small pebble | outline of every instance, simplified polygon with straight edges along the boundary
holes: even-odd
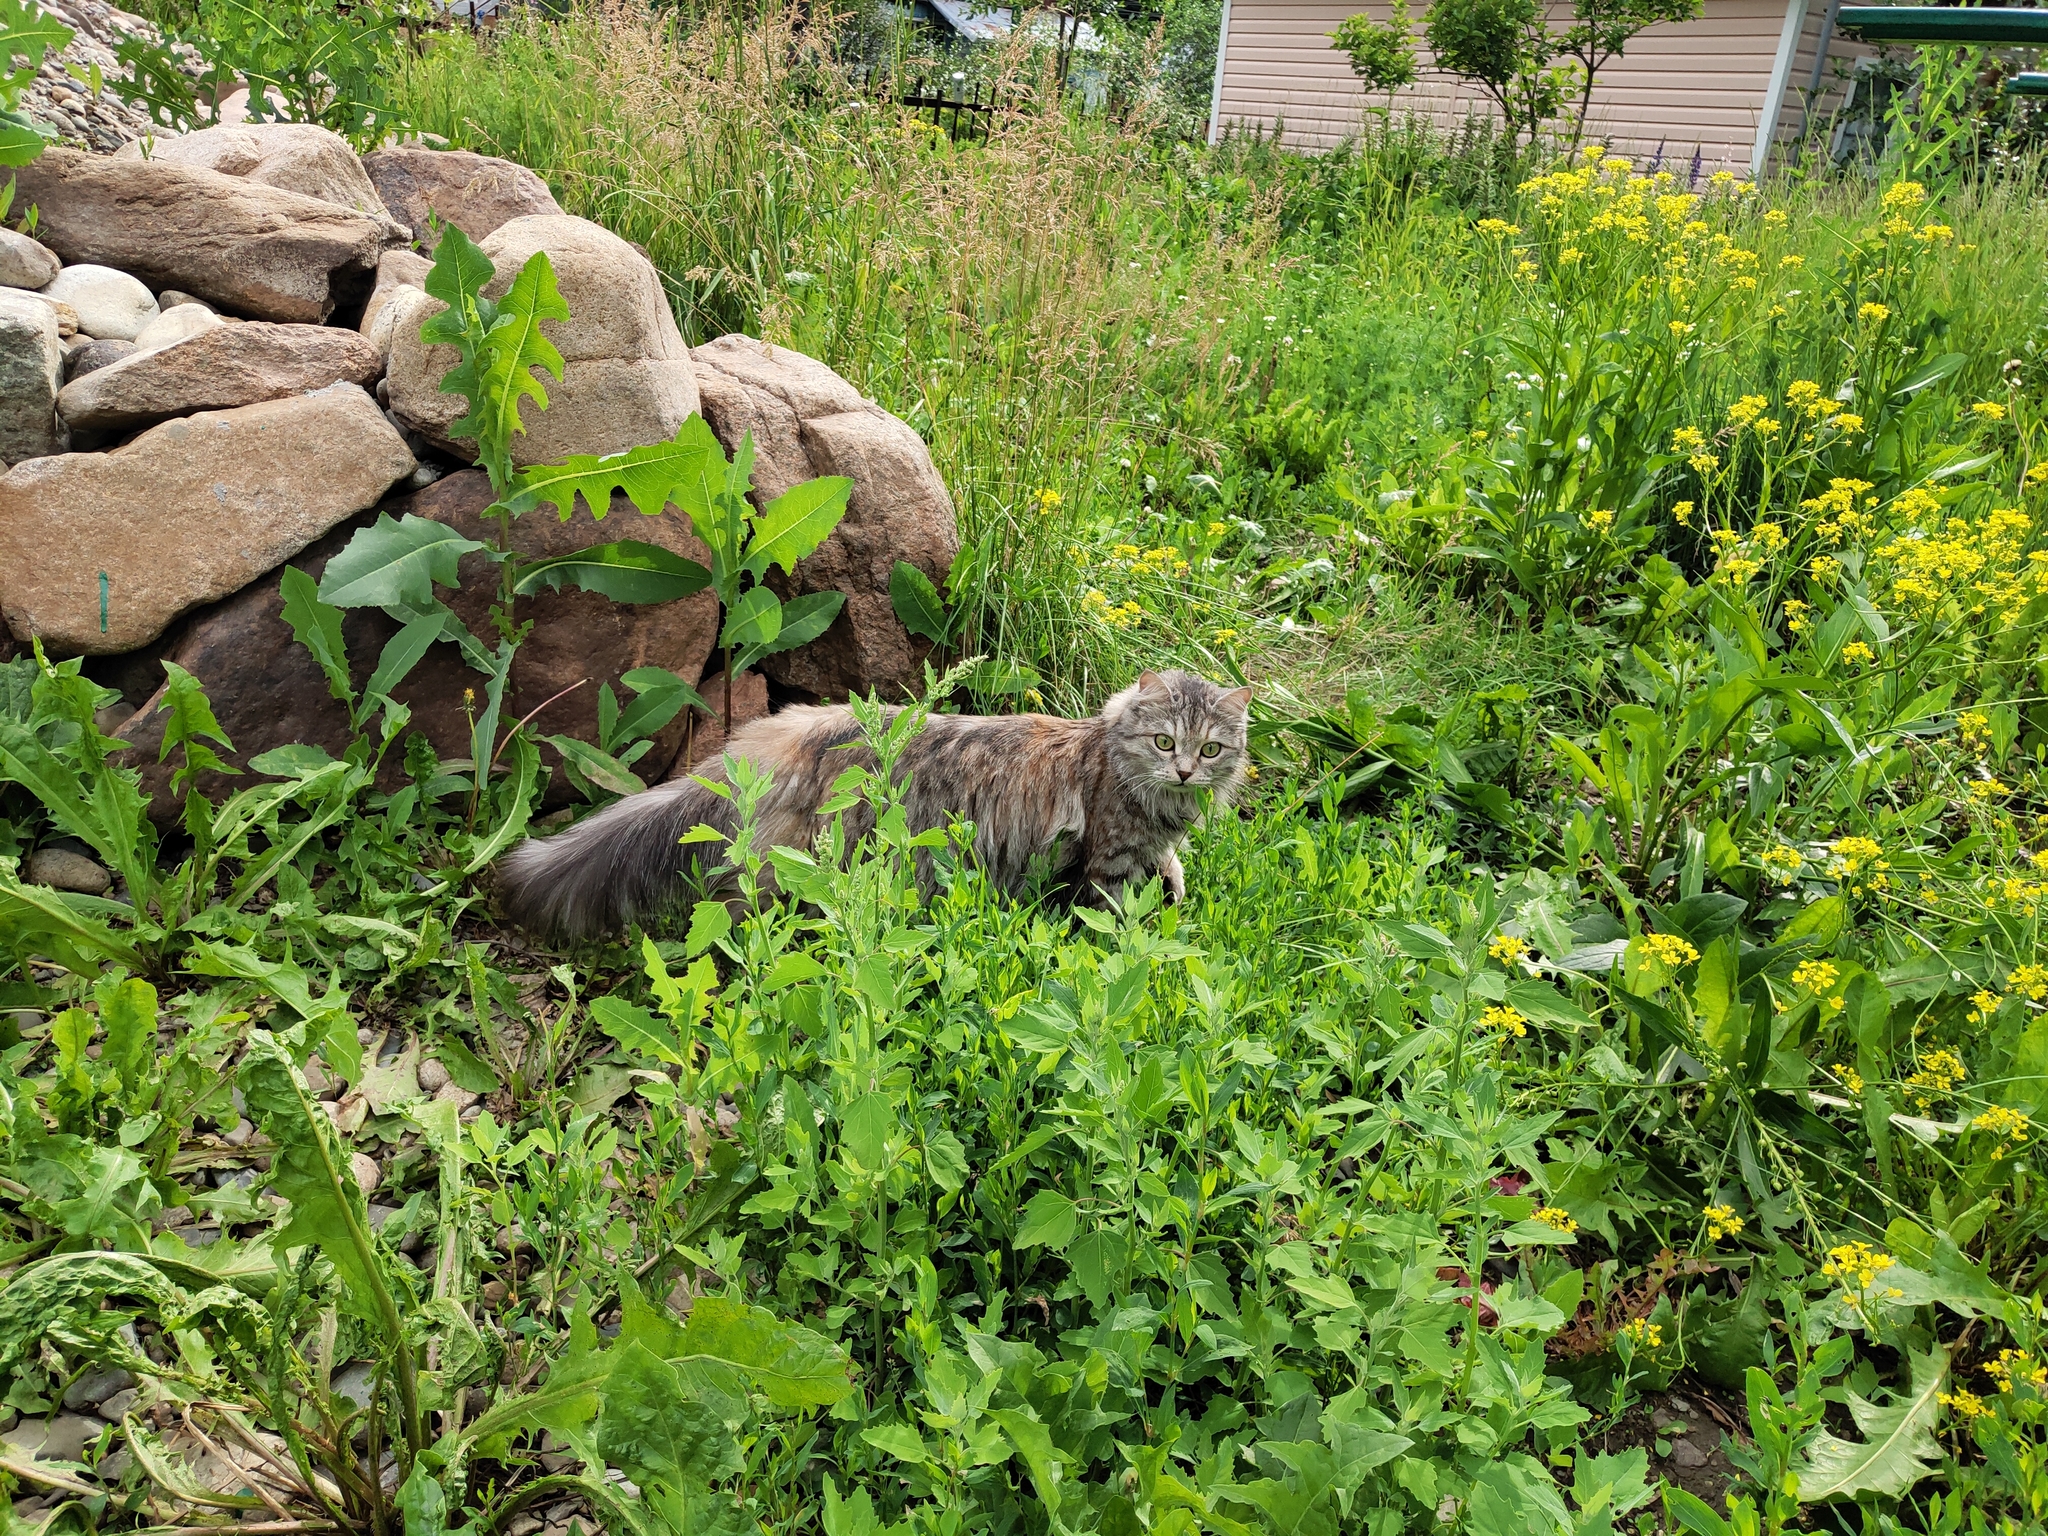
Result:
[[[229,1145],[238,1147],[245,1146],[254,1135],[255,1129],[252,1123],[246,1117],[237,1120],[234,1126],[222,1136]]]
[[[436,1058],[429,1058],[421,1062],[416,1073],[420,1089],[426,1094],[433,1095],[452,1080],[446,1065]]]
[[[139,1395],[138,1388],[127,1388],[110,1396],[100,1403],[96,1411],[100,1417],[110,1423],[119,1423],[133,1407]]]
[[[374,1191],[381,1181],[381,1170],[375,1160],[363,1153],[354,1153],[351,1157],[351,1169],[360,1188],[366,1194]]]
[[[23,872],[25,883],[81,894],[104,895],[112,886],[112,875],[103,867],[88,857],[60,848],[42,848],[30,855]]]
[[[493,1280],[485,1283],[480,1287],[479,1296],[485,1305],[495,1310],[503,1307],[509,1298],[509,1286],[501,1280]]]

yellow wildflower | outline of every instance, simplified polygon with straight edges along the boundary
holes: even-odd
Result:
[[[1937,1048],[1922,1058],[1920,1067],[1903,1081],[1917,1106],[1923,1110],[1930,1107],[1935,1098],[1950,1093],[1966,1079],[1967,1072],[1958,1054],[1950,1048]]]
[[[1509,965],[1521,959],[1527,952],[1528,947],[1524,939],[1504,933],[1496,935],[1487,948],[1491,958],[1505,965]]]
[[[1563,1209],[1550,1206],[1543,1206],[1534,1213],[1534,1219],[1560,1233],[1573,1234],[1578,1230],[1578,1224]]]
[[[1792,883],[1798,876],[1804,864],[1804,854],[1798,849],[1787,844],[1763,850],[1759,855],[1759,861],[1768,875],[1782,883]]]
[[[2031,1386],[2037,1393],[2048,1387],[2048,1367],[2044,1367],[2026,1352],[2008,1348],[2002,1349],[1997,1359],[1984,1364],[1983,1370],[1998,1383],[2000,1393],[2012,1393],[2015,1382]]]
[[[1054,514],[1063,504],[1063,496],[1056,489],[1042,488],[1033,494],[1039,515],[1048,517]]]
[[[1662,933],[1643,934],[1644,945],[1654,959],[1668,967],[1675,968],[1696,962],[1700,959],[1700,952],[1691,944],[1677,935]]]
[[[1976,1394],[1962,1388],[1958,1388],[1952,1392],[1937,1392],[1936,1399],[1939,1404],[1947,1408],[1959,1418],[1966,1420],[1987,1416],[1991,1411]]]
[[[1822,1265],[1822,1274],[1841,1283],[1852,1304],[1859,1304],[1864,1294],[1880,1274],[1896,1265],[1896,1261],[1890,1254],[1874,1250],[1865,1242],[1856,1241],[1830,1249],[1828,1261]]]
[[[1702,1215],[1707,1224],[1709,1240],[1716,1241],[1741,1232],[1744,1228],[1743,1218],[1736,1214],[1730,1205],[1710,1205],[1703,1209]]]
[[[1689,500],[1684,500],[1675,503],[1672,508],[1672,514],[1675,521],[1681,526],[1688,526],[1695,510],[1695,503]]]
[[[1861,641],[1853,641],[1843,646],[1842,657],[1844,662],[1853,665],[1866,665],[1876,659],[1876,653],[1869,645]]]
[[[2003,421],[2007,415],[2006,408],[2002,403],[1991,401],[1981,401],[1973,404],[1970,409],[1976,416],[1988,422],[1996,422]]]
[[[1813,993],[1822,993],[1831,989],[1838,978],[1838,970],[1832,963],[1824,960],[1809,960],[1800,963],[1792,972],[1791,979],[1793,985]]]
[[[1596,509],[1585,512],[1581,518],[1582,523],[1593,533],[1605,533],[1611,529],[1615,520],[1615,513],[1611,510]]]
[[[1663,1340],[1660,1326],[1643,1319],[1634,1319],[1623,1325],[1619,1332],[1620,1336],[1627,1339],[1637,1352],[1654,1351],[1662,1346]]]
[[[1521,1037],[1527,1035],[1527,1021],[1514,1007],[1504,1005],[1493,1005],[1483,1011],[1478,1022],[1481,1028]]]
[[[1874,324],[1881,324],[1890,318],[1891,311],[1887,305],[1871,301],[1861,305],[1858,311],[1858,319]]]
[[[1855,1068],[1837,1062],[1829,1068],[1852,1097],[1861,1097],[1864,1091],[1865,1083],[1860,1074]]]
[[[2037,963],[2023,963],[2007,975],[2007,988],[2033,1001],[2040,1002],[2048,999],[2048,967]]]

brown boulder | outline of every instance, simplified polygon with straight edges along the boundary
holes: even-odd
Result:
[[[511,219],[535,214],[552,215],[563,213],[545,183],[534,171],[510,161],[465,151],[443,150],[412,144],[382,149],[363,157],[362,166],[392,217],[411,228],[414,241],[424,249],[432,245],[430,214],[461,229],[472,241],[480,241]]]
[[[694,683],[712,649],[719,620],[715,599],[708,591],[665,604],[626,605],[572,588],[520,599],[515,617],[534,625],[514,664],[501,718],[504,727],[547,704],[531,726],[534,733],[598,740],[599,685],[608,682],[623,704],[633,696],[618,678],[638,666],[663,666]],[[270,748],[296,742],[318,744],[337,756],[348,746],[346,713],[329,694],[323,675],[281,617],[280,569],[189,620],[162,655],[200,678],[235,752],[223,755],[238,766]],[[646,519],[621,496],[609,517],[598,523],[580,502],[571,521],[536,513],[513,524],[513,546],[528,559],[563,553],[608,540],[637,538],[702,562],[708,555],[679,510]],[[465,665],[454,646],[438,643],[398,692],[413,713],[409,728],[423,732],[444,760],[469,757],[469,729],[461,704],[464,690],[484,691],[484,677]],[[439,521],[481,541],[496,533],[480,516],[492,499],[484,473],[468,469],[377,509],[396,518],[409,513]],[[163,729],[151,702],[118,733],[138,748],[144,790],[155,798],[152,815],[174,814],[166,794],[171,768],[154,762]],[[343,631],[357,687],[362,686],[398,625],[379,610],[357,609],[345,613]],[[462,590],[440,593],[478,636],[491,636],[488,610],[496,592],[495,568],[479,554],[461,561]],[[649,783],[660,781],[684,740],[689,710],[666,726],[633,770]],[[332,531],[289,563],[317,577],[361,525],[360,521]],[[572,803],[576,793],[557,771],[546,799],[549,807]],[[201,789],[217,799],[248,781],[211,775]],[[402,782],[402,753],[395,747],[385,760],[386,783]],[[543,761],[557,764],[554,749],[542,746]]]
[[[341,136],[317,124],[292,122],[220,124],[182,135],[152,140],[149,161],[198,167],[329,202],[388,223],[387,234],[395,240],[408,240],[412,232],[390,216],[358,157]],[[142,144],[136,140],[115,153],[117,159],[142,160]]]
[[[793,582],[777,573],[771,583],[784,598],[820,590],[846,593],[846,608],[826,633],[808,646],[764,659],[760,666],[777,683],[826,698],[874,690],[891,699],[920,686],[928,643],[910,635],[896,618],[888,584],[896,561],[906,560],[942,584],[960,547],[952,502],[921,439],[907,424],[886,412],[825,365],[809,357],[741,335],[730,335],[693,350],[703,414],[729,453],[749,431],[756,445],[753,500],[762,507],[797,483],[822,475],[845,475],[854,481],[848,511],[835,533],[798,567]]]
[[[276,321],[321,323],[339,307],[353,308],[366,295],[386,237],[384,222],[326,201],[197,166],[109,158],[54,147],[18,171],[17,205],[39,207],[38,239],[69,263],[101,263],[132,274],[154,289],[176,288],[236,314]]]
[[[360,387],[344,383],[318,392],[165,422],[110,453],[66,453],[27,461],[0,479],[0,606],[16,635],[36,635],[65,653],[106,654],[132,650],[156,638],[179,614],[232,593],[355,513],[373,505],[415,465],[401,437]]]
[[[57,409],[74,431],[119,432],[201,410],[221,410],[297,395],[339,382],[370,386],[382,369],[376,348],[357,332],[330,327],[248,322],[234,325],[216,324],[164,349],[133,354],[75,379],[58,396]]]

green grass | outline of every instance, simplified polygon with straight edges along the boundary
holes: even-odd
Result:
[[[525,765],[471,797],[464,766],[406,757],[413,789],[385,796],[358,762],[322,765],[156,840],[90,722],[99,693],[63,666],[0,673],[0,816],[15,853],[69,834],[122,872],[140,907],[51,899],[0,866],[7,953],[0,1380],[27,1423],[87,1366],[118,1361],[144,1378],[113,1502],[64,1514],[49,1482],[31,1518],[113,1530],[181,1520],[164,1457],[247,1420],[279,1434],[279,1503],[347,1530],[495,1533],[570,1499],[630,1532],[1531,1532],[2034,1531],[2048,1495],[2039,1127],[2048,1118],[2045,440],[2048,217],[2031,183],[1812,179],[1663,206],[1623,168],[1518,192],[1549,161],[1397,125],[1316,163],[1240,142],[1209,154],[1033,104],[984,147],[954,146],[844,92],[776,26],[680,25],[594,10],[437,44],[396,89],[421,127],[542,169],[566,204],[647,246],[693,341],[741,328],[818,355],[921,430],[960,505],[968,649],[1034,668],[1049,706],[1085,710],[1144,666],[1173,662],[1256,685],[1258,782],[1191,842],[1186,903],[1071,915],[1001,900],[948,860],[928,900],[901,831],[817,859],[740,844],[754,897],[574,955],[537,951],[490,923],[484,865],[529,813]],[[1702,1483],[1658,1449],[1677,1414],[1701,1450],[1730,1422],[1733,1475]],[[352,1152],[377,1160],[378,1238],[343,1168]],[[302,1103],[271,1042],[326,1082],[333,1115]],[[367,1412],[328,1388],[355,1362],[375,1364]],[[205,715],[187,689],[173,738],[203,754]],[[192,1248],[156,1227],[175,1208],[218,1239]],[[456,1105],[421,1098],[420,1060],[438,1061]]]

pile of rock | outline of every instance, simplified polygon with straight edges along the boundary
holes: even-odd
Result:
[[[729,449],[754,434],[758,499],[817,474],[848,474],[855,484],[848,518],[785,589],[846,591],[847,610],[823,638],[767,664],[782,699],[913,686],[923,654],[892,613],[887,577],[899,558],[943,579],[958,546],[951,503],[918,436],[816,361],[738,335],[688,349],[646,255],[599,226],[563,213],[537,175],[502,160],[408,144],[358,158],[342,139],[313,125],[241,123],[97,155],[56,147],[18,172],[17,211],[36,208],[35,236],[0,232],[0,655],[35,635],[51,654],[92,657],[87,669],[139,708],[121,727],[152,790],[163,786],[150,696],[173,661],[205,683],[238,763],[286,741],[345,746],[347,717],[281,616],[280,567],[318,571],[369,517],[413,512],[479,536],[490,488],[451,429],[465,402],[438,389],[453,353],[421,344],[418,328],[441,304],[423,291],[432,220],[461,227],[497,262],[496,295],[535,250],[549,253],[573,319],[548,326],[566,365],[515,451],[524,464],[666,439],[700,409]],[[505,709],[516,719],[563,691],[535,728],[594,740],[599,685],[650,664],[698,682],[711,658],[720,616],[709,592],[668,604],[625,606],[575,591],[537,594]],[[533,515],[515,526],[515,543],[529,556],[630,536],[705,557],[682,514],[643,519],[622,500],[608,520]],[[446,758],[468,756],[462,693],[478,684],[452,647],[437,647],[402,691],[414,721]],[[380,612],[351,611],[344,628],[351,656],[366,674],[393,625]],[[482,634],[491,581],[477,559],[453,605]],[[678,757],[691,722],[679,719],[637,767],[656,778]]]

